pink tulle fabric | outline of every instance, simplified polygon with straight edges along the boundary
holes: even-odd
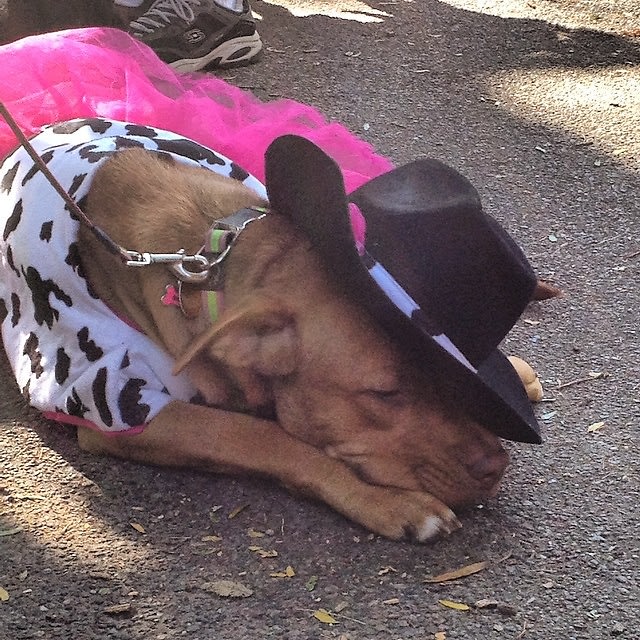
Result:
[[[151,49],[117,29],[87,28],[29,37],[0,48],[0,98],[26,134],[33,134],[43,125],[78,117],[98,116],[154,126],[179,133],[226,155],[260,179],[264,181],[264,154],[270,142],[280,135],[291,133],[306,137],[318,145],[338,163],[342,170],[347,193],[392,167],[391,163],[340,124],[330,122],[313,107],[289,99],[263,103],[251,94],[208,74],[177,74],[157,57]],[[17,144],[13,134],[4,122],[0,120],[0,157],[6,156]],[[362,239],[363,221],[354,219],[354,232],[358,242]]]

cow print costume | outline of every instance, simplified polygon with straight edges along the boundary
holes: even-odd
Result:
[[[172,376],[173,358],[114,313],[96,297],[84,277],[77,244],[79,222],[71,216],[65,204],[22,147],[5,159],[0,169],[0,253],[2,273],[0,280],[0,308],[5,349],[19,386],[27,401],[51,418],[77,425],[95,427],[106,432],[140,431],[170,400],[191,401],[197,393],[184,374]],[[48,126],[32,139],[32,144],[59,182],[80,205],[88,192],[95,170],[112,154],[123,148],[139,147],[169,155],[182,163],[200,166],[242,181],[266,199],[263,184],[222,155],[175,134],[149,127],[98,118],[79,119]]]

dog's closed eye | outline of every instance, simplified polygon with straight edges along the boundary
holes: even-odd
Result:
[[[378,399],[388,400],[392,399],[401,393],[401,390],[396,388],[391,389],[369,389],[364,392],[367,393]]]
[[[383,388],[372,388],[364,390],[361,393],[366,399],[384,405],[396,407],[400,405],[407,397],[399,387],[385,387]]]

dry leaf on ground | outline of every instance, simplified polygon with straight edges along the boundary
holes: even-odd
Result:
[[[499,601],[492,599],[487,598],[476,601],[473,606],[478,609],[494,609],[498,607]]]
[[[604,421],[600,421],[592,424],[587,428],[587,432],[590,433],[596,432],[605,426],[606,423]]]
[[[212,593],[221,597],[240,598],[244,598],[253,595],[253,590],[238,582],[229,580],[215,580],[210,582],[206,582],[200,585],[200,589]]]
[[[323,609],[319,609],[314,612],[313,615],[316,619],[325,624],[338,624],[338,622],[327,610]]]
[[[132,610],[131,603],[123,603],[119,604],[113,605],[103,608],[103,613],[114,616],[117,615],[129,614]]]
[[[444,599],[437,600],[441,605],[455,610],[464,611],[470,610],[470,608],[467,604]]]
[[[240,513],[249,507],[249,503],[247,503],[238,506],[231,511],[228,515],[228,519],[232,519],[239,515]]]
[[[278,556],[278,552],[275,550],[266,550],[256,545],[252,545],[247,548],[251,551],[257,554],[262,558],[269,558]]]
[[[146,533],[146,531],[144,527],[140,524],[136,522],[130,522],[130,526],[140,533]]]
[[[378,575],[380,576],[385,575],[391,572],[396,573],[397,573],[397,569],[391,566],[384,566],[378,571]]]
[[[0,588],[0,601],[4,602],[5,601],[9,600],[10,596],[8,592],[8,591],[1,587]]]
[[[296,574],[294,569],[290,566],[291,565],[287,566],[285,570],[281,572],[274,572],[270,574],[271,577],[276,578],[291,578],[295,576]]]
[[[201,539],[202,542],[217,542],[222,541],[222,537],[215,535],[206,535],[208,536],[203,536]]]
[[[472,575],[481,571],[487,567],[488,563],[487,561],[483,561],[470,564],[462,567],[458,569],[443,573],[436,576],[426,578],[425,583],[439,583],[453,580]]]

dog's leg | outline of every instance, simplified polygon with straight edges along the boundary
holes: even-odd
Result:
[[[174,401],[153,419],[140,435],[107,436],[82,427],[77,430],[81,449],[98,454],[108,454],[149,464],[193,468],[205,471],[258,474],[276,479],[289,488],[323,501],[347,517],[375,532],[392,539],[412,538],[422,543],[441,534],[448,534],[461,526],[453,512],[441,502],[429,494],[367,484],[358,478],[344,463],[328,457],[319,450],[290,436],[275,423],[250,416]]]

